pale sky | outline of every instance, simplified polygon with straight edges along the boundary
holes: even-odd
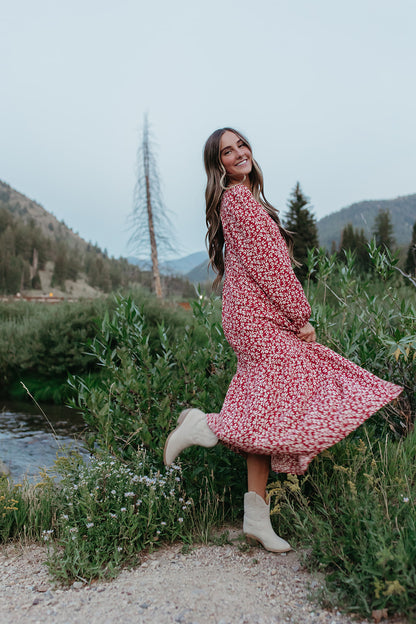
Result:
[[[137,149],[146,110],[158,145],[157,157],[165,201],[177,230],[178,256],[204,249],[205,237],[203,143],[215,128],[231,125],[246,134],[264,173],[266,197],[284,214],[288,197],[297,180],[311,200],[317,218],[363,199],[386,199],[416,192],[416,35],[416,2],[412,0],[239,0],[146,0],[50,0],[0,0],[0,179],[37,201],[85,238],[117,257],[129,255],[127,218],[132,209]]]

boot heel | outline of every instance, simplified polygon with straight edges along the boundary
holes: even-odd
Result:
[[[255,536],[245,534],[245,536],[247,543],[251,546],[259,546],[257,545],[261,543]]]

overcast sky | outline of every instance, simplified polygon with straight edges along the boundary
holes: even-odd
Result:
[[[36,0],[0,0],[0,179],[41,204],[86,239],[98,244],[114,256],[129,255],[127,218],[132,209],[137,149],[146,110],[157,142],[157,155],[165,202],[177,229],[178,256],[204,249],[205,224],[202,149],[207,136],[218,127],[230,125],[246,133],[264,173],[266,197],[284,213],[287,199],[297,179],[311,200],[317,218],[362,199],[385,199],[416,192],[416,36],[416,2],[412,0],[237,0],[146,0]]]

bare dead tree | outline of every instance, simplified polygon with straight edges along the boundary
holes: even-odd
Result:
[[[133,211],[129,219],[132,227],[132,231],[129,241],[129,245],[134,253],[139,257],[148,256],[150,250],[153,287],[155,293],[158,298],[163,298],[159,266],[159,257],[158,253],[163,252],[174,251],[173,237],[173,228],[167,213],[162,196],[158,171],[155,155],[155,149],[150,136],[148,117],[145,113],[142,135],[142,139],[137,152],[137,181],[135,186]]]

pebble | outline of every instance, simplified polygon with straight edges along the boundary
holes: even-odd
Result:
[[[225,546],[198,546],[185,555],[180,554],[181,546],[177,544],[164,546],[150,555],[143,555],[143,563],[136,568],[123,570],[118,577],[108,582],[101,581],[88,585],[81,581],[75,581],[69,589],[53,585],[45,565],[46,549],[37,545],[25,547],[9,544],[0,546],[0,569],[6,569],[14,584],[0,586],[0,602],[1,624],[15,624],[18,620],[30,624],[50,622],[54,624],[117,624],[122,621],[144,624],[341,624],[370,624],[365,620],[358,620],[335,611],[327,611],[308,599],[309,587],[318,588],[322,582],[303,569],[298,553],[287,552],[283,557],[253,546],[244,552],[239,551],[238,532],[233,544]]]

